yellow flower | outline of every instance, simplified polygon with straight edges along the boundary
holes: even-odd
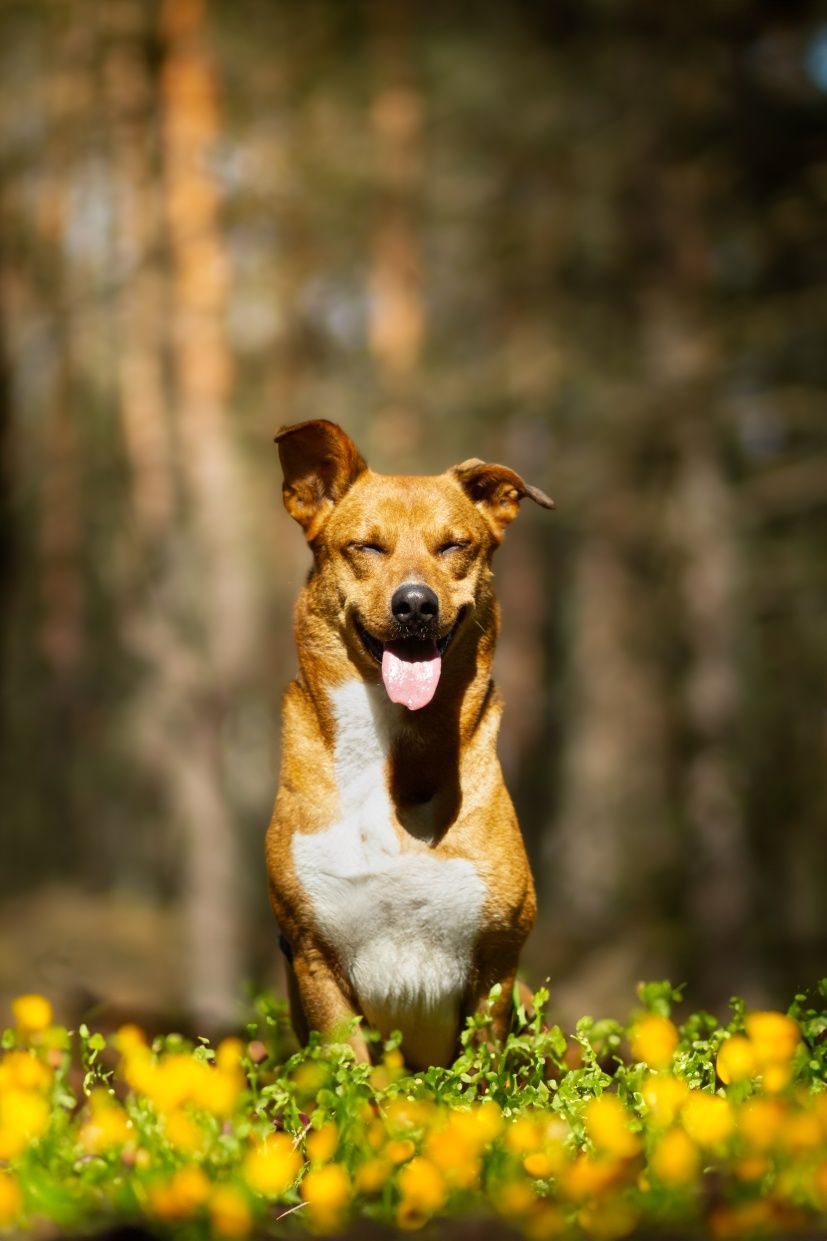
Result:
[[[252,1214],[248,1201],[238,1188],[230,1184],[225,1184],[214,1187],[208,1200],[208,1209],[213,1232],[226,1238],[241,1238],[247,1236],[252,1226]]]
[[[531,1185],[523,1179],[504,1182],[492,1192],[492,1202],[497,1212],[506,1218],[520,1218],[529,1212],[537,1201],[534,1190]]]
[[[451,1112],[447,1124],[458,1137],[471,1147],[481,1150],[492,1142],[499,1134],[503,1127],[502,1111],[494,1101],[489,1100],[471,1109],[458,1109]]]
[[[791,1080],[792,1074],[792,1068],[789,1062],[776,1062],[766,1064],[763,1069],[762,1078],[762,1084],[766,1094],[777,1094],[784,1090]]]
[[[621,1161],[611,1158],[596,1158],[583,1152],[570,1164],[562,1168],[558,1176],[558,1181],[563,1195],[573,1201],[580,1202],[602,1193],[619,1179],[625,1169]]]
[[[19,1030],[26,1034],[38,1033],[52,1024],[53,1012],[51,1002],[40,994],[25,994],[14,999],[11,1006],[14,1019]]]
[[[190,1056],[179,1053],[165,1056],[155,1064],[150,1055],[138,1052],[129,1056],[126,1067],[129,1084],[147,1096],[159,1111],[168,1112],[180,1107],[188,1099],[193,1098],[198,1078],[205,1067]]]
[[[148,1200],[151,1212],[160,1219],[165,1220],[189,1219],[208,1199],[210,1192],[210,1182],[201,1168],[195,1165],[187,1165],[174,1173],[168,1180],[154,1183],[148,1190]]]
[[[404,1059],[401,1052],[398,1048],[385,1053],[382,1063],[374,1068],[371,1073],[370,1080],[375,1090],[384,1090],[391,1083],[399,1079],[404,1074]]]
[[[734,1166],[735,1175],[741,1180],[748,1182],[759,1181],[769,1170],[772,1164],[764,1155],[754,1155],[739,1160]]]
[[[749,1039],[736,1035],[730,1037],[722,1044],[717,1056],[716,1065],[717,1076],[726,1084],[751,1078],[757,1070],[757,1063],[754,1046]]]
[[[134,1023],[127,1023],[119,1027],[114,1037],[114,1044],[122,1056],[147,1047],[147,1040],[144,1031]]]
[[[388,1142],[385,1148],[385,1155],[395,1164],[401,1164],[412,1157],[415,1153],[416,1149],[414,1142],[409,1139],[396,1139]]]
[[[811,1113],[801,1112],[789,1116],[780,1133],[780,1144],[782,1148],[792,1153],[798,1153],[818,1148],[822,1142],[822,1130],[817,1116]]]
[[[535,1179],[545,1179],[555,1174],[564,1165],[565,1157],[562,1147],[551,1147],[544,1150],[534,1152],[526,1156],[523,1161],[523,1167],[527,1175]]]
[[[683,1080],[669,1075],[651,1074],[645,1079],[642,1089],[643,1097],[655,1126],[665,1128],[671,1125],[689,1092],[689,1088]]]
[[[786,1108],[776,1100],[757,1097],[746,1100],[741,1106],[738,1112],[738,1129],[748,1144],[757,1152],[765,1152],[771,1149],[777,1141],[785,1123],[787,1112]]]
[[[0,1172],[0,1229],[5,1229],[12,1225],[16,1222],[22,1211],[23,1199],[18,1179],[13,1174]]]
[[[81,1128],[78,1135],[79,1141],[86,1151],[93,1154],[102,1154],[113,1148],[126,1143],[130,1135],[129,1130],[130,1124],[122,1110],[114,1108],[106,1112],[102,1112],[93,1120],[87,1121]]]
[[[757,1062],[761,1067],[786,1062],[792,1058],[801,1042],[798,1024],[790,1017],[782,1013],[771,1011],[756,1011],[747,1015],[745,1019],[746,1032],[752,1044]]]
[[[131,1135],[131,1124],[122,1106],[103,1090],[96,1090],[90,1099],[90,1117],[82,1126],[78,1135],[79,1141],[86,1151],[93,1154],[102,1154],[111,1149],[125,1144]]]
[[[229,1037],[221,1041],[216,1050],[216,1065],[220,1071],[231,1072],[240,1068],[243,1051],[243,1045],[240,1039],[236,1037]]]
[[[383,1188],[393,1171],[393,1165],[386,1159],[379,1157],[370,1157],[357,1170],[355,1176],[355,1183],[357,1191],[366,1196],[374,1196]]]
[[[279,1198],[293,1184],[302,1166],[301,1156],[295,1148],[292,1140],[285,1132],[270,1135],[253,1147],[245,1157],[242,1170],[247,1183],[254,1191],[266,1197]]]
[[[48,1104],[40,1095],[26,1091],[11,1089],[0,1095],[0,1159],[10,1159],[23,1151],[31,1141],[39,1137],[48,1127],[50,1116]]]
[[[144,1043],[125,1048],[122,1054],[121,1072],[128,1085],[135,1094],[149,1096],[149,1091],[154,1089],[158,1068],[148,1047]]]
[[[423,1154],[440,1168],[449,1184],[461,1189],[473,1189],[479,1182],[482,1166],[481,1155],[503,1127],[503,1115],[496,1103],[488,1101],[480,1106],[471,1108],[444,1109],[423,1143]],[[531,1121],[531,1136],[539,1138],[539,1128]]]
[[[540,1125],[534,1116],[523,1115],[513,1119],[506,1129],[504,1141],[507,1148],[519,1155],[524,1155],[538,1148],[542,1141],[542,1133]]]
[[[246,1083],[243,1073],[237,1069],[230,1070],[219,1067],[213,1069],[203,1065],[204,1071],[195,1084],[192,1097],[194,1103],[218,1118],[227,1118],[233,1114],[241,1094],[244,1090]]]
[[[686,1132],[679,1128],[675,1128],[666,1133],[659,1141],[650,1159],[650,1166],[661,1182],[672,1187],[684,1185],[693,1181],[700,1171],[700,1158],[698,1150]]]
[[[628,1158],[636,1154],[640,1148],[640,1141],[629,1127],[630,1115],[619,1099],[614,1095],[605,1094],[588,1101],[584,1111],[586,1131],[598,1150],[622,1158]]]
[[[638,1221],[638,1212],[629,1204],[617,1196],[590,1203],[578,1213],[578,1223],[585,1232],[599,1241],[613,1241],[617,1238],[624,1237],[633,1231]]]
[[[432,1160],[418,1156],[402,1169],[399,1175],[399,1188],[403,1205],[423,1215],[431,1215],[441,1207],[447,1197],[445,1178]]]
[[[168,1141],[176,1150],[188,1154],[195,1154],[200,1153],[204,1150],[206,1139],[204,1132],[191,1117],[181,1110],[176,1110],[166,1114],[164,1120],[164,1131]]]
[[[0,1090],[16,1087],[22,1090],[38,1090],[47,1091],[51,1086],[54,1074],[52,1069],[32,1052],[18,1050],[9,1052],[0,1064]]]
[[[245,1083],[244,1075],[237,1069],[214,1068],[188,1054],[176,1053],[166,1055],[156,1062],[148,1048],[137,1038],[129,1038],[123,1043],[123,1029],[118,1036],[125,1049],[122,1069],[127,1082],[134,1091],[149,1098],[159,1112],[166,1114],[179,1109],[188,1101],[218,1117],[226,1117],[232,1114]]]
[[[679,1041],[679,1033],[674,1024],[667,1018],[653,1014],[646,1014],[637,1021],[632,1030],[630,1042],[632,1054],[635,1060],[645,1062],[654,1068],[662,1068],[670,1063],[675,1049]]]
[[[338,1146],[338,1130],[334,1121],[328,1121],[317,1130],[312,1130],[307,1134],[306,1142],[307,1156],[312,1164],[318,1164],[325,1163],[332,1159]]]
[[[481,1166],[480,1155],[481,1133],[468,1125],[469,1112],[458,1112],[448,1118],[441,1127],[431,1131],[426,1138],[423,1149],[424,1154],[442,1170],[448,1182],[461,1188],[469,1189],[477,1183]]]
[[[425,1127],[432,1118],[433,1106],[425,1101],[397,1098],[390,1102],[385,1109],[387,1125],[390,1131],[408,1131]]]
[[[547,1241],[564,1233],[567,1228],[566,1220],[561,1210],[556,1206],[548,1202],[543,1202],[535,1213],[523,1221],[523,1232],[529,1241]]]
[[[431,1132],[440,1132],[448,1133],[467,1150],[476,1151],[485,1146],[488,1140],[488,1132],[485,1122],[480,1126],[476,1110],[462,1109],[453,1109],[443,1113]]]
[[[300,1192],[303,1199],[307,1204],[311,1224],[317,1231],[325,1233],[334,1232],[341,1227],[350,1197],[350,1181],[345,1168],[339,1164],[327,1164],[309,1171],[302,1182]]]
[[[692,1140],[704,1147],[717,1146],[729,1137],[734,1127],[733,1115],[728,1101],[722,1097],[699,1090],[692,1090],[682,1108],[681,1117],[684,1127]]]

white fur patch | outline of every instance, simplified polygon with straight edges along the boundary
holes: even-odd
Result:
[[[292,849],[296,874],[310,897],[319,927],[335,949],[355,989],[367,1021],[385,1035],[400,1028],[407,1060],[417,1067],[448,1061],[456,1038],[460,999],[465,989],[486,888],[470,860],[439,858],[413,839],[404,852],[395,829],[386,773],[393,717],[401,710],[389,703],[382,689],[353,679],[332,693],[337,729],[335,767],[340,799],[340,818],[324,832],[294,835]]]

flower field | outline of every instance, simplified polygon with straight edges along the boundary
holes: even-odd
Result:
[[[666,982],[640,986],[637,1009],[627,1025],[583,1018],[571,1037],[520,1011],[521,1029],[499,1050],[485,1043],[485,1016],[468,1025],[461,1056],[452,1067],[409,1075],[393,1041],[378,1046],[375,1066],[356,1064],[348,1047],[318,1045],[286,1056],[286,1017],[280,1005],[262,997],[242,1038],[227,1038],[214,1047],[173,1034],[150,1041],[131,1024],[108,1035],[54,1025],[49,1000],[37,995],[19,996],[3,1038],[0,1065],[0,1231],[51,1236],[133,1222],[154,1231],[225,1237],[344,1232],[366,1218],[408,1231],[455,1217],[491,1218],[491,1235],[615,1238],[629,1235],[738,1237],[811,1235],[827,1222],[827,980],[810,996],[797,996],[789,1012],[746,1012],[737,1001],[726,1027],[702,1012],[674,1022],[671,1008],[681,998]],[[538,1015],[548,996],[537,992]]]

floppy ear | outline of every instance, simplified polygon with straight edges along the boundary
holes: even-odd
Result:
[[[314,538],[329,513],[367,466],[355,445],[339,426],[326,420],[313,420],[280,428],[275,437],[284,474],[283,497],[286,510],[303,528],[308,541]]]
[[[450,471],[458,481],[468,496],[486,519],[491,527],[497,542],[501,541],[506,527],[517,514],[521,500],[528,497],[544,508],[555,508],[554,501],[538,488],[528,484],[514,471],[502,465],[488,464],[478,459],[471,459],[453,467]]]

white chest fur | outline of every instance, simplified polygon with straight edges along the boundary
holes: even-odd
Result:
[[[393,825],[386,770],[390,740],[390,722],[395,711],[380,690],[353,679],[332,694],[337,728],[335,767],[340,799],[340,818],[323,832],[294,835],[292,849],[296,874],[309,896],[321,931],[331,943],[350,978],[367,1021],[386,1036],[395,1028],[401,1029],[406,1058],[416,1066],[447,1061],[455,1042],[460,1000],[466,985],[485,892],[484,885],[470,860],[440,858],[422,849],[403,851]]]

